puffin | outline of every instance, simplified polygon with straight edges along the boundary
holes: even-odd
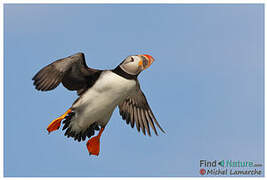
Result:
[[[89,154],[98,156],[100,151],[100,137],[110,119],[115,108],[119,107],[119,112],[123,120],[134,129],[135,125],[138,132],[142,131],[144,135],[151,135],[150,127],[158,137],[156,126],[164,133],[165,132],[156,119],[149,105],[145,96],[140,87],[138,76],[141,72],[149,67],[154,62],[154,58],[148,54],[138,55],[132,55],[125,58],[116,68],[109,70],[103,70],[91,68],[86,65],[84,53],[80,52],[65,58],[59,59],[44,67],[32,78],[36,90],[43,91],[49,91],[54,89],[61,83],[68,90],[77,92],[78,97],[67,111],[62,115],[51,122],[47,128],[48,133],[59,129],[62,124],[65,131],[64,135],[78,141],[85,141],[87,136],[89,139],[86,144]],[[95,131],[99,131],[97,135],[93,137]]]

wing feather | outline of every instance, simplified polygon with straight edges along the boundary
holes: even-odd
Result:
[[[151,136],[149,125],[147,120],[144,114],[144,110],[143,109],[139,110],[141,111],[141,116],[143,120],[145,128],[149,136]]]
[[[36,89],[42,91],[47,91],[55,89],[60,83],[69,90],[76,90],[79,95],[83,93],[87,88],[91,87],[99,76],[102,71],[100,70],[90,68],[86,65],[84,55],[83,53],[77,53],[73,55],[65,58],[57,60],[41,69],[32,79],[34,81],[33,83]]]
[[[131,122],[131,126],[133,129],[135,122],[134,115],[133,106],[130,104],[129,103],[130,109]],[[130,102],[131,102],[131,101],[130,100]]]
[[[134,105],[133,109],[134,107],[134,113],[133,113],[136,123],[136,127],[138,131],[139,133],[140,131],[140,126],[139,122],[140,124],[137,112],[137,109]]]
[[[159,129],[164,133],[166,133],[165,132],[156,119],[147,101],[145,96],[141,90],[140,87],[139,83],[137,83],[137,89],[136,94],[132,96],[127,98],[119,105],[120,113],[123,119],[126,119],[126,123],[130,122],[132,128],[133,128],[135,123],[137,131],[140,132],[140,128],[145,136],[147,132],[148,136],[151,136],[150,127],[151,127],[156,135],[158,135],[155,125],[156,124]]]
[[[144,119],[141,118],[140,109],[142,108],[137,108],[137,112],[140,126],[142,131],[145,136],[146,134],[144,127],[144,122],[143,124]]]

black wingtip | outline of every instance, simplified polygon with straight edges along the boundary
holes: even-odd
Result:
[[[166,133],[161,126],[160,127],[158,123],[157,125],[158,127],[161,131],[161,133],[162,131],[165,135]]]
[[[166,134],[166,133],[161,126],[158,126],[161,131],[165,134]]]

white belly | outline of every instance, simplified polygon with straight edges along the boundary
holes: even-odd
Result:
[[[72,130],[77,131],[85,131],[92,123],[97,122],[102,126],[105,126],[108,122],[116,106],[121,103],[124,99],[136,91],[136,80],[129,80],[122,77],[110,71],[104,71],[99,78],[95,84],[83,94],[77,102],[73,104],[72,108],[75,113],[75,115],[71,122]]]

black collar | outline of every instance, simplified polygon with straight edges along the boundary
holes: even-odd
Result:
[[[118,75],[123,77],[127,79],[135,79],[136,80],[138,75],[133,75],[129,74],[123,70],[120,66],[117,66],[116,68],[111,71],[115,73]]]

